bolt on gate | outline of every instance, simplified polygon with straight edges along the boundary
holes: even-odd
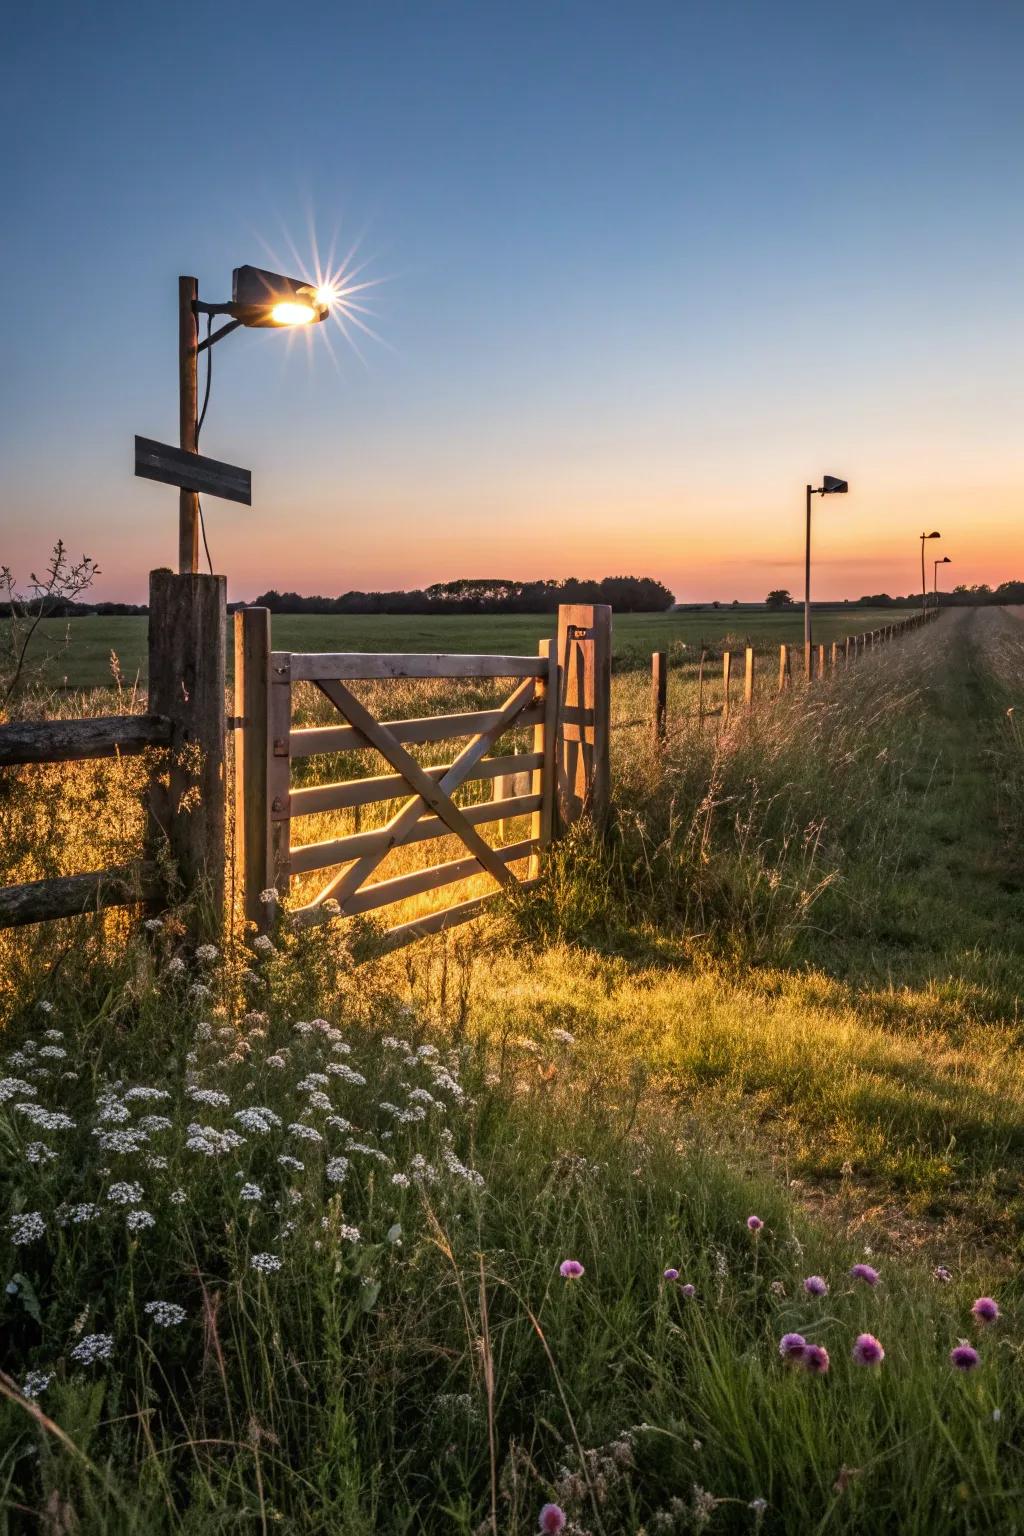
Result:
[[[294,877],[324,871],[322,887],[291,914],[302,925],[379,911],[455,883],[489,875],[498,890],[527,889],[536,881],[560,811],[563,824],[586,812],[602,820],[608,798],[607,740],[610,705],[610,609],[599,606],[561,608],[557,641],[543,640],[536,656],[369,653],[299,653],[270,651],[270,613],[264,609],[242,610],[235,619],[236,759],[236,858],[241,869],[245,916],[260,924],[266,917],[260,896],[269,887],[286,897]],[[380,719],[351,689],[353,682],[415,679],[509,680],[513,686],[504,699],[487,709],[402,719]],[[292,762],[313,756],[366,751],[378,753],[389,772],[307,787],[292,787]],[[383,825],[312,843],[293,843],[293,823],[304,817],[396,802],[398,806]],[[470,919],[497,892],[493,889],[385,929],[391,947]],[[460,857],[382,878],[372,878],[392,850],[453,835],[465,846]],[[312,683],[339,713],[336,725],[295,727],[292,722],[292,690],[296,683]],[[479,828],[529,815],[529,835],[507,844],[488,843]],[[422,765],[407,748],[449,740],[466,742],[444,765]],[[477,781],[492,781],[495,796],[478,804],[457,805],[455,791]],[[494,752],[508,731],[532,727],[532,750],[522,753]]]

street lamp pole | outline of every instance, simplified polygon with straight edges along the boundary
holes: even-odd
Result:
[[[937,531],[933,531],[929,533],[922,532],[920,536],[921,542],[921,570],[922,592],[922,614],[926,613],[927,607],[927,599],[925,566],[924,543],[926,539],[938,539],[942,535]]]
[[[194,277],[180,276],[178,283],[179,313],[179,445],[182,450],[193,453],[198,452],[198,394],[197,375],[198,315],[196,309],[198,298],[198,282]],[[179,546],[178,569],[180,574],[195,574],[198,570],[199,528],[199,493],[182,488],[179,492]]]
[[[811,573],[811,497],[815,494],[822,495],[844,493],[848,492],[848,482],[830,475],[824,475],[822,485],[816,488],[808,483],[806,487],[805,589],[804,614],[804,670],[806,681],[811,682],[813,675],[813,655],[810,587]]]
[[[811,499],[814,492],[809,482],[806,487],[806,530],[805,553],[805,592],[804,615],[804,668],[806,680],[810,681],[812,669],[812,625],[810,600],[811,559]]]
[[[951,563],[950,557],[944,556],[933,561],[933,584],[934,606],[938,608],[937,581],[937,567],[939,563]]]

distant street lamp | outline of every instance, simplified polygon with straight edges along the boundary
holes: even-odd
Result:
[[[920,536],[921,542],[921,569],[922,591],[922,614],[926,611],[927,603],[924,544],[925,540],[936,539],[940,538],[941,534],[937,530],[929,533],[922,532]]]
[[[811,558],[811,497],[815,494],[844,494],[848,492],[848,482],[829,475],[824,475],[822,486],[815,488],[808,484],[806,488],[806,527],[805,572],[804,635],[804,666],[806,681],[811,681],[813,668],[811,607],[810,590]]]
[[[946,556],[936,559],[933,563],[933,586],[935,606],[938,607],[937,582],[937,567],[939,563],[951,563],[950,557]]]
[[[197,370],[199,352],[210,350],[216,343],[240,326],[285,329],[322,322],[329,316],[332,293],[328,287],[321,287],[247,265],[234,269],[231,303],[212,304],[199,301],[197,279],[187,276],[179,277],[179,418],[181,450],[198,454],[199,426]],[[199,499],[197,491],[181,488],[179,494],[179,570],[183,575],[198,571]],[[200,314],[208,317],[207,339],[199,342],[198,323]],[[213,316],[229,316],[228,323],[211,333]]]

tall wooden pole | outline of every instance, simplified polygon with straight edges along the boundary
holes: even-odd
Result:
[[[804,663],[805,679],[809,682],[812,676],[812,632],[810,587],[811,575],[811,502],[813,487],[807,483],[806,490],[806,530],[805,553],[805,592],[804,615]]]
[[[198,296],[198,281],[191,276],[180,276],[178,286],[179,308],[179,430],[180,448],[193,453],[198,451],[198,396],[197,373],[198,321],[194,306]],[[181,489],[179,493],[179,544],[178,569],[180,574],[195,574],[198,570],[199,536],[199,500],[196,492]]]
[[[556,649],[560,668],[559,683],[560,692],[556,755],[556,779],[559,823],[564,828],[588,813],[600,831],[607,820],[610,798],[610,733],[611,609],[608,605],[559,605]]]

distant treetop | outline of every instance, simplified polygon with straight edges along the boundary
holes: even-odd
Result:
[[[674,594],[654,577],[614,576],[597,581],[572,578],[529,582],[503,578],[462,578],[411,591],[365,592],[352,590],[334,598],[271,590],[253,599],[253,606],[264,606],[277,613],[334,613],[363,614],[442,613],[453,614],[553,612],[564,603],[609,603],[616,612],[663,612],[674,606]]]

